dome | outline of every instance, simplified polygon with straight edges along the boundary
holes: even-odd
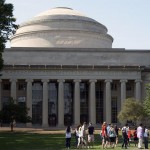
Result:
[[[91,18],[90,18],[79,12],[70,8],[62,7],[57,7],[44,12],[21,24],[19,28],[11,39],[11,47],[45,47],[66,48],[64,47],[73,48],[111,48],[112,46],[113,38],[109,35],[107,33],[107,29],[105,26]]]

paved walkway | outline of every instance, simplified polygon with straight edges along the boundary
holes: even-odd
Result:
[[[65,130],[64,129],[52,128],[45,129],[39,128],[32,128],[18,127],[14,127],[14,132],[18,132],[16,131],[23,132],[33,133],[46,134],[53,134],[51,133],[58,134],[62,134],[60,133],[65,134]],[[0,127],[0,132],[7,131],[9,132],[10,131],[10,127]],[[100,130],[95,130],[95,133],[98,134],[100,133]]]
[[[65,131],[63,130],[49,129],[48,131],[48,129],[34,128],[21,128],[23,127],[19,128],[20,127],[14,127],[14,132],[19,132],[17,131],[22,132],[35,133],[44,134],[48,134],[55,133],[56,134],[65,133]],[[9,132],[10,131],[10,127],[0,127],[0,132],[7,131]]]

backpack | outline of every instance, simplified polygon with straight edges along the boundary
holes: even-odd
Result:
[[[123,127],[122,130],[122,134],[123,136],[127,136],[126,127]]]

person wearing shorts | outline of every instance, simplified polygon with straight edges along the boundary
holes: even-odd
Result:
[[[114,128],[112,124],[110,127],[110,129],[108,134],[109,136],[110,141],[110,145],[113,149],[115,147],[116,143],[116,133]]]
[[[91,122],[89,123],[88,132],[88,148],[90,148],[90,145],[93,149],[94,137],[94,125],[93,127]]]

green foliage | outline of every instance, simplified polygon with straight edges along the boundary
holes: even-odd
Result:
[[[146,97],[144,103],[144,109],[147,116],[150,117],[150,84],[147,84],[146,93]]]
[[[6,5],[5,0],[0,0],[0,70],[2,69],[3,65],[2,53],[5,47],[5,44],[11,35],[15,33],[15,32],[18,27],[18,26],[13,23],[17,20],[13,17],[13,5],[11,4],[7,4]]]
[[[129,98],[125,100],[124,103],[122,110],[119,112],[118,117],[119,121],[122,122],[129,120],[135,121],[133,122],[139,121],[144,118],[145,115],[144,110],[142,103],[141,103],[137,101],[133,98]]]
[[[10,123],[12,118],[12,117],[18,122],[23,123],[30,122],[31,120],[31,119],[28,115],[28,110],[26,106],[24,105],[15,104],[13,99],[11,98],[10,97],[9,104],[5,106],[4,106],[2,110],[0,112],[0,116],[4,123]]]

